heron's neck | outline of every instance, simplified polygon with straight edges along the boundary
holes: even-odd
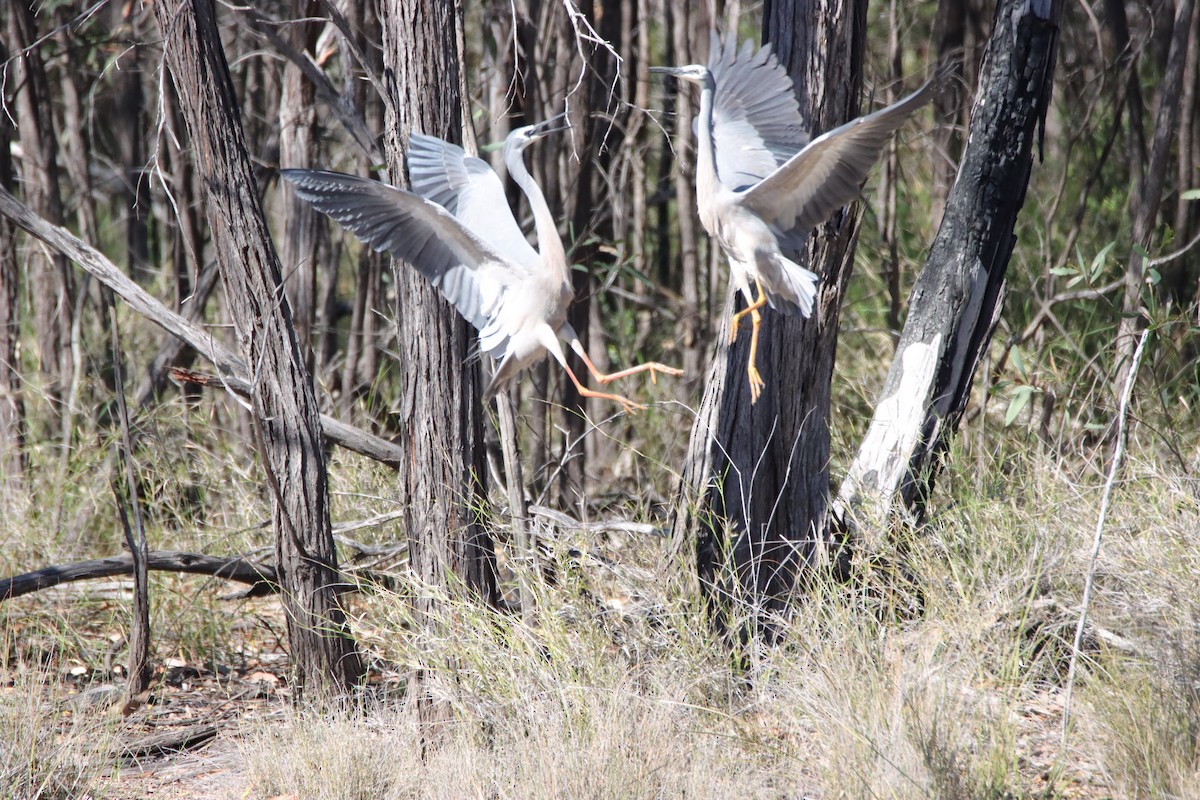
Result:
[[[716,191],[718,180],[715,147],[713,137],[713,102],[714,88],[710,79],[702,83],[697,131],[697,181],[699,190]]]
[[[545,265],[560,265],[563,281],[568,279],[566,254],[554,219],[540,187],[532,177],[525,166],[522,154],[516,152],[515,157],[507,158],[509,173],[528,198],[534,217],[539,252]]]

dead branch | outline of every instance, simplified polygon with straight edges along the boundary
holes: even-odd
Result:
[[[237,599],[265,596],[278,593],[277,572],[274,566],[259,563],[242,556],[217,556],[177,551],[149,551],[147,564],[148,570],[203,575],[248,585],[248,590],[232,596]],[[129,575],[133,574],[133,559],[128,553],[115,556],[51,566],[12,577],[0,579],[0,602],[72,582]],[[343,573],[343,584],[349,591],[357,591],[363,584],[396,591],[398,583],[393,576],[379,572],[357,569]]]
[[[117,752],[120,757],[130,759],[166,756],[202,746],[215,738],[220,729],[218,725],[210,723],[198,723],[181,728],[171,729],[141,737],[134,741],[122,744]]]
[[[100,252],[77,238],[63,228],[52,224],[23,205],[6,190],[0,186],[0,212],[26,231],[94,276],[116,293],[137,312],[173,335],[185,341],[215,365],[225,386],[245,396],[249,395],[251,384],[250,371],[242,360],[208,333],[169,309],[131,280],[115,265]],[[323,432],[329,440],[348,449],[395,468],[403,461],[404,449],[384,439],[322,414],[321,421]]]
[[[262,596],[278,592],[275,567],[255,563],[240,556],[223,557],[174,551],[149,551],[147,565],[150,570],[206,575],[249,585],[250,589],[246,596]],[[129,553],[116,556],[47,567],[0,581],[0,602],[53,587],[64,583],[133,574],[133,557]]]

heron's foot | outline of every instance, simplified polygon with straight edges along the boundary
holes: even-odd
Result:
[[[606,374],[595,372],[594,377],[601,383],[606,384],[639,372],[649,371],[653,383],[657,384],[657,374],[660,372],[667,375],[678,376],[684,375],[683,370],[667,366],[657,362],[648,362],[618,372]]]
[[[594,391],[585,387],[578,387],[581,396],[612,401],[617,403],[621,406],[623,411],[628,414],[635,414],[641,410],[645,410],[646,406],[635,402],[620,395]]]
[[[729,344],[732,345],[737,341],[741,320],[749,313],[745,310],[734,314],[731,321]]]
[[[620,396],[616,396],[616,400],[620,403],[624,412],[628,414],[633,415],[640,411],[645,410],[647,406],[632,401],[626,398]]]
[[[657,376],[660,372],[665,375],[680,377],[684,375],[684,371],[681,369],[667,366],[657,362],[650,362],[642,366],[649,370],[652,383],[657,385]]]
[[[762,391],[765,387],[765,383],[760,373],[755,365],[751,364],[747,369],[752,404],[755,404],[761,395]]]

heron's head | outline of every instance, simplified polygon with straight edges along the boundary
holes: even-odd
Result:
[[[650,67],[650,72],[655,73],[669,75],[679,79],[702,85],[712,80],[711,73],[705,65],[693,64],[679,67]]]
[[[565,111],[540,123],[515,129],[509,133],[505,141],[505,153],[513,152],[519,154],[529,145],[551,134],[566,129],[568,126]]]

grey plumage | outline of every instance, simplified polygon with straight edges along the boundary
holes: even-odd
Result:
[[[550,354],[559,362],[582,395],[614,400],[631,412],[641,406],[617,395],[597,392],[583,387],[569,367],[558,337],[566,338],[598,381],[605,383],[642,370],[680,375],[680,371],[653,362],[608,375],[597,371],[565,317],[574,295],[565,251],[545,198],[522,161],[525,147],[552,132],[557,119],[515,130],[505,139],[504,154],[508,171],[530,200],[540,248],[536,250],[529,244],[511,212],[500,179],[486,162],[467,155],[461,147],[431,136],[413,134],[409,141],[408,164],[413,192],[363,178],[320,170],[282,169],[281,175],[296,186],[297,195],[344,226],[377,251],[387,251],[419,270],[479,332],[480,349],[500,361],[484,395],[489,399],[527,366]]]
[[[650,69],[701,85],[700,109],[697,124],[697,207],[704,229],[719,242],[729,261],[732,279],[748,303],[732,320],[731,340],[736,338],[741,317],[750,315],[753,323],[749,375],[752,401],[756,401],[764,384],[755,364],[760,321],[759,309],[767,303],[783,311],[808,317],[812,312],[818,277],[783,254],[801,244],[809,229],[858,196],[859,189],[887,140],[912,112],[929,102],[936,92],[936,79],[893,105],[857,119],[809,141],[789,76],[766,45],[758,50],[748,41],[738,50],[732,35],[723,43],[713,33],[707,65]],[[757,299],[751,289],[751,279],[759,289]]]

